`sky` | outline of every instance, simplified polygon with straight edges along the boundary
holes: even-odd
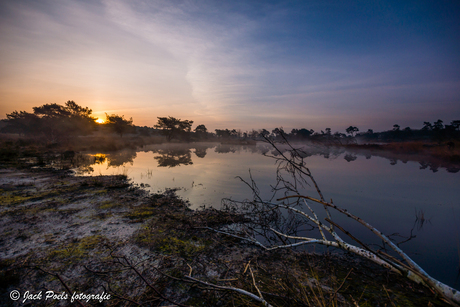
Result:
[[[68,99],[92,109],[95,117],[104,117],[105,113],[123,115],[139,126],[153,126],[159,117],[171,116],[194,121],[194,125],[203,124],[210,130],[227,128],[254,129],[282,127],[287,131],[293,128],[322,130],[328,127],[343,133],[350,124],[364,131],[371,128],[375,131],[390,130],[394,124],[419,129],[425,121],[443,120],[445,124],[460,119],[460,1],[447,1],[391,1],[328,1],[196,0],[124,1],[120,0],[44,1],[2,0],[0,4],[0,119],[17,109],[32,112],[32,107],[50,103],[64,104]]]

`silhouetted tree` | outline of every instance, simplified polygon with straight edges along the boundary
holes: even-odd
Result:
[[[353,126],[349,126],[346,130],[346,132],[352,136],[353,137],[355,133],[359,131],[359,129],[358,128]]]
[[[69,130],[73,130],[80,135],[84,135],[88,134],[92,132],[96,126],[95,118],[92,115],[92,110],[87,107],[80,106],[73,101],[67,101],[65,105],[65,110],[71,114],[68,117],[71,126]]]
[[[194,130],[198,138],[207,138],[207,127],[206,129],[205,125],[201,124],[202,125],[198,125]]]
[[[249,137],[253,139],[257,138],[259,134],[259,132],[253,129],[249,132]]]
[[[230,138],[231,134],[231,131],[228,129],[215,129],[216,136],[219,138],[223,138],[226,139]]]
[[[433,130],[438,131],[442,130],[444,128],[443,121],[439,119],[437,121],[433,123]]]
[[[313,130],[308,130],[304,128],[300,128],[302,129],[292,129],[290,135],[289,133],[289,137],[299,139],[305,139],[311,136],[314,132]]]
[[[460,120],[454,120],[452,121],[451,122],[451,126],[453,126],[456,130],[460,130]]]
[[[152,129],[146,126],[143,127],[136,127],[136,132],[141,135],[144,136],[149,136],[150,134],[150,130]]]
[[[437,121],[433,123],[433,133],[432,137],[434,141],[435,140],[439,142],[445,139],[445,135],[446,131],[444,131],[444,128],[443,121],[439,119]]]
[[[433,128],[432,124],[429,122],[425,122],[424,121],[422,130],[431,131]]]
[[[1,131],[6,132],[24,134],[24,135],[33,134],[39,132],[39,126],[40,118],[34,114],[23,111],[17,112],[19,111],[15,111],[10,114],[7,114],[7,121],[6,126]]]
[[[275,138],[277,138],[281,136],[281,135],[285,135],[284,129],[281,127],[277,128],[276,128],[272,130],[272,133]]]
[[[124,133],[130,132],[134,128],[132,124],[133,122],[132,117],[128,120],[124,118],[124,115],[120,116],[115,114],[109,115],[106,112],[106,125],[111,128],[111,129],[122,137]]]
[[[49,141],[53,143],[57,142],[63,139],[78,135],[86,134],[92,131],[95,126],[95,118],[91,117],[92,111],[88,108],[81,107],[73,101],[67,101],[64,106],[55,103],[51,104],[47,104],[33,108],[34,114],[23,111],[15,111],[7,115],[7,126],[4,130],[10,132],[14,132],[31,135],[43,135]]]
[[[164,130],[162,131],[167,137],[170,142],[172,138],[189,133],[191,131],[191,127],[194,121],[185,120],[181,120],[170,116],[168,117],[158,117],[158,123],[153,127]]]
[[[309,130],[304,128],[302,128],[298,130],[297,135],[301,138],[307,138],[311,136],[314,132],[314,130],[312,129]]]
[[[52,104],[46,104],[39,107],[33,107],[34,113],[36,115],[42,118],[44,117],[53,118],[57,118],[66,117],[70,116],[71,112],[65,107],[64,106],[54,103]]]
[[[73,101],[67,101],[65,105],[66,106],[66,110],[72,115],[70,116],[75,116],[83,118],[89,118],[94,119],[92,116],[91,118],[92,110],[87,107],[82,107],[77,104]]]
[[[270,133],[270,132],[265,129],[261,129],[259,133],[259,136],[264,137],[268,137]]]

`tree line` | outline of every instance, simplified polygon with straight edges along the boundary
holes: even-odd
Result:
[[[32,113],[24,111],[15,111],[6,115],[8,119],[2,120],[0,131],[6,133],[15,133],[31,137],[41,136],[51,143],[57,143],[80,136],[88,135],[101,128],[106,129],[122,137],[126,134],[137,134],[145,136],[163,135],[167,141],[224,140],[258,139],[269,138],[273,140],[284,139],[291,141],[309,140],[313,141],[344,144],[355,142],[356,138],[362,138],[369,141],[381,141],[428,140],[440,141],[460,138],[460,120],[455,120],[445,125],[441,119],[434,122],[424,122],[422,129],[412,129],[408,127],[401,129],[400,125],[394,124],[392,129],[381,132],[375,132],[371,129],[361,133],[357,126],[350,126],[345,129],[345,133],[337,132],[332,133],[331,127],[318,131],[305,128],[293,129],[289,132],[280,127],[270,130],[263,129],[246,131],[239,129],[215,129],[215,132],[210,132],[204,124],[199,124],[192,130],[193,120],[183,120],[173,117],[157,117],[157,123],[150,127],[145,127],[134,126],[132,118],[128,119],[121,115],[106,113],[106,121],[102,124],[98,124],[92,114],[92,110],[87,107],[83,107],[72,101],[67,101],[63,106],[55,103],[34,107]]]

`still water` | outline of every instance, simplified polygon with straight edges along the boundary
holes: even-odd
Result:
[[[394,234],[395,241],[403,241],[412,234],[416,237],[400,246],[432,276],[459,289],[460,249],[460,172],[454,167],[440,167],[424,160],[379,156],[369,152],[348,152],[343,149],[310,146],[306,147],[309,155],[305,160],[322,191],[326,199],[360,217],[387,235]],[[219,208],[223,198],[242,200],[252,198],[252,192],[237,176],[249,181],[249,169],[260,190],[263,198],[270,199],[272,195],[271,186],[276,183],[276,167],[274,159],[267,157],[262,154],[273,154],[273,149],[265,143],[250,146],[234,145],[224,145],[216,143],[193,143],[189,144],[166,144],[145,146],[142,151],[125,151],[108,154],[93,153],[98,163],[87,166],[85,175],[98,175],[127,174],[136,184],[141,184],[154,193],[169,188],[178,188],[177,194],[190,201],[192,209],[211,206]],[[372,242],[372,233],[356,226],[353,222],[339,219],[340,224],[366,242]],[[314,189],[307,187],[305,194],[316,197]]]

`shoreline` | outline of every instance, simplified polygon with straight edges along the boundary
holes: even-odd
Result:
[[[267,252],[233,238],[226,237],[202,228],[206,226],[217,228],[221,225],[228,224],[240,217],[214,209],[191,211],[186,202],[178,198],[170,189],[161,194],[152,194],[133,184],[123,175],[112,176],[78,177],[67,171],[19,169],[0,169],[1,228],[3,235],[0,245],[2,305],[21,306],[19,301],[12,301],[8,296],[11,291],[37,293],[45,288],[60,293],[69,290],[89,294],[101,293],[103,285],[112,298],[102,303],[109,306],[131,301],[143,302],[156,298],[158,302],[165,301],[161,296],[186,305],[213,305],[224,299],[222,306],[231,306],[233,301],[244,306],[255,302],[235,292],[205,290],[184,280],[191,273],[193,277],[216,284],[235,287],[257,294],[250,272],[254,274],[265,299],[275,306],[290,304],[303,304],[307,306],[323,306],[333,302],[340,306],[354,306],[355,301],[360,306],[398,305],[415,306],[431,304],[435,306],[448,306],[436,298],[428,289],[386,271],[367,261],[341,253],[314,254],[290,250]],[[142,272],[142,278],[136,272]]]

